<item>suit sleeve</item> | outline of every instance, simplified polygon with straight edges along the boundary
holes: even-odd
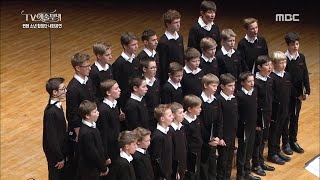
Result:
[[[222,107],[220,100],[218,100],[219,107],[218,110],[219,114],[218,115],[217,124],[216,128],[217,126],[217,131],[215,132],[217,132],[215,136],[218,137],[220,138],[218,139],[222,139],[223,137],[223,115],[221,107]]]
[[[81,118],[79,114],[78,113],[78,107],[81,102],[79,102],[79,91],[78,93],[75,87],[71,87],[70,89],[69,87],[66,96],[66,103],[67,109],[66,114],[68,122],[68,125],[72,128],[76,128],[80,127],[81,123]]]
[[[46,115],[45,120],[45,125],[47,132],[47,140],[49,148],[55,160],[55,162],[58,162],[63,160],[63,154],[61,150],[61,148],[58,141],[59,141],[56,130],[57,128],[55,116],[53,112],[50,112]]]
[[[100,132],[103,145],[104,151],[104,153],[105,159],[109,159],[108,147],[108,143],[109,133],[110,129],[108,123],[108,119],[109,115],[107,114],[105,110],[101,110],[100,108],[100,113],[99,117],[97,121],[97,127],[98,127]]]
[[[97,166],[100,172],[104,172],[108,169],[107,168],[105,164],[105,159],[101,159],[101,158],[99,155],[98,151],[94,142],[94,138],[95,138],[93,134],[88,133],[88,134],[80,137],[82,137],[82,141],[83,147],[82,145],[84,155],[92,162]]]
[[[308,70],[305,59],[304,60],[304,64],[305,68],[304,66],[303,77],[303,85],[306,91],[305,93],[309,95],[310,95],[311,91],[309,79],[309,75]]]

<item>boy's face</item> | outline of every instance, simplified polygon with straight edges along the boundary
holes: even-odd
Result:
[[[148,49],[150,49],[155,50],[158,44],[157,35],[153,35],[155,36],[151,36],[147,42],[145,39],[144,44]]]
[[[167,28],[168,30],[173,32],[178,31],[179,31],[180,27],[180,18],[178,19],[176,19],[171,22],[172,23],[167,23]]]
[[[95,109],[91,111],[89,115],[86,115],[86,119],[89,121],[94,122],[96,122],[99,116],[99,112],[96,107]]]
[[[250,24],[247,30],[247,35],[252,38],[257,37],[258,31],[258,24],[259,23],[255,22],[251,24]]]
[[[216,92],[218,85],[219,84],[211,83],[209,84],[204,84],[205,91],[206,91],[210,94],[214,94]]]
[[[270,75],[270,74],[272,71],[272,66],[273,66],[271,62],[271,61],[268,62],[263,64],[262,66],[258,65],[258,69],[261,71],[259,73],[264,76],[266,76]]]
[[[284,60],[282,60],[274,63],[274,69],[279,72],[281,72],[285,70],[287,61],[286,59]]]
[[[297,41],[290,43],[288,46],[288,50],[290,53],[294,52],[298,52],[299,48],[299,44],[300,46],[299,41]]]
[[[221,83],[221,88],[223,92],[225,95],[229,96],[234,94],[235,86],[235,82],[231,82],[233,83],[229,83],[225,85],[222,85]]]
[[[52,93],[54,98],[58,98],[60,102],[61,100],[66,98],[66,95],[67,89],[64,83],[61,83],[59,86],[58,90],[53,90],[53,91]]]
[[[85,62],[81,64],[82,65],[76,67],[77,70],[80,76],[89,76],[90,71],[91,69],[91,65],[89,61],[85,61]]]
[[[161,119],[163,124],[168,127],[169,126],[170,126],[173,121],[174,116],[173,115],[171,109],[167,109],[164,114],[162,118],[161,116]]]
[[[175,83],[178,83],[176,84],[180,83],[183,77],[183,71],[175,71],[173,75],[169,74],[170,79]]]
[[[106,64],[110,64],[111,59],[112,61],[111,49],[110,49],[106,50],[106,51],[103,55],[99,55],[98,53],[97,57],[99,61],[100,60],[102,63]]]
[[[118,83],[115,83],[111,88],[108,92],[107,90],[107,95],[113,98],[113,99],[117,99],[119,98],[121,93],[121,89],[119,87]]]
[[[174,117],[174,120],[181,123],[183,121],[184,117],[184,112],[183,108],[178,109],[173,115]]]
[[[139,147],[143,149],[147,149],[150,145],[150,139],[151,141],[150,135],[146,135],[145,138],[144,136],[141,142],[137,142],[138,146]]]
[[[128,146],[128,150],[129,154],[134,154],[136,150],[137,144],[136,142],[132,142],[134,143],[129,143],[131,144],[127,145]]]
[[[148,68],[143,68],[144,74],[145,76],[149,78],[151,77],[155,77],[156,75],[157,70],[157,66],[155,61],[151,61],[149,64]]]
[[[196,116],[200,115],[202,108],[201,110],[201,105],[197,105],[199,106],[192,107],[188,107],[188,112],[192,115],[196,115]]]
[[[248,76],[248,78],[246,80],[241,82],[241,85],[248,91],[252,90],[254,87],[254,76],[252,75],[253,76]]]
[[[146,94],[148,89],[146,84],[146,80],[143,80],[140,86],[138,87],[135,86],[134,88],[134,92],[135,91],[137,95],[141,97],[141,96],[145,96],[145,94]]]
[[[203,20],[206,24],[211,23],[214,21],[216,14],[216,12],[212,10],[208,10],[205,12],[201,11],[200,13],[201,15]]]
[[[192,70],[195,70],[199,67],[200,63],[200,59],[201,58],[197,57],[195,58],[194,58],[188,61],[186,61],[187,66]]]
[[[136,40],[132,40],[128,45],[124,45],[125,51],[129,54],[135,54],[138,49],[138,41]]]
[[[213,58],[215,55],[216,51],[216,47],[216,46],[203,51],[203,53],[206,57],[211,58]]]
[[[224,40],[223,45],[227,51],[228,50],[233,49],[235,44],[235,37],[232,37],[228,38],[225,42]]]

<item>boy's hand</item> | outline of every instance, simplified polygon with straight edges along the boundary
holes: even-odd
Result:
[[[261,127],[256,127],[256,131],[261,131]]]
[[[120,113],[119,117],[120,121],[124,121],[125,119],[125,114],[120,108]]]
[[[178,172],[176,175],[176,180],[180,180],[180,176]]]
[[[226,146],[226,144],[222,138],[219,143],[220,146]]]
[[[301,100],[301,101],[305,101],[308,97],[308,94],[304,94],[306,95],[302,95],[297,98]]]
[[[64,166],[64,160],[61,161],[56,163],[58,164],[55,165],[55,167],[58,169],[62,169]]]
[[[112,164],[111,163],[111,159],[109,159],[111,158],[107,159],[105,163],[106,163],[106,165]]]
[[[107,169],[105,172],[101,172],[100,175],[101,176],[106,176],[108,174],[109,170],[108,166]]]
[[[211,139],[208,144],[211,146],[217,146],[219,144],[220,140],[218,137],[214,137],[216,138]]]

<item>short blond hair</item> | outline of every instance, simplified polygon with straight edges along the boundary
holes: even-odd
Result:
[[[198,96],[190,94],[191,95],[186,95],[183,100],[183,104],[184,110],[188,110],[189,106],[191,108],[198,106],[202,104],[202,101]]]
[[[168,104],[159,104],[154,110],[154,117],[159,121],[161,118],[162,117],[164,116],[166,111],[171,108],[170,107]]]
[[[103,55],[107,50],[111,48],[111,44],[103,42],[98,42],[94,44],[93,47],[93,51],[95,55]]]
[[[71,59],[71,63],[74,69],[77,66],[81,66],[84,62],[89,61],[90,57],[89,55],[81,52],[77,52],[79,53],[74,54]]]
[[[205,37],[201,39],[200,43],[200,47],[202,51],[205,51],[211,48],[216,47],[217,47],[217,43],[216,42],[213,38],[209,37]]]
[[[223,30],[222,30],[221,34],[221,38],[224,42],[225,41],[232,37],[236,37],[236,35],[232,29],[225,29]]]
[[[211,73],[204,75],[201,82],[202,83],[202,87],[204,90],[204,86],[205,84],[208,85],[213,83],[218,85],[219,83],[219,78],[215,75]]]
[[[178,110],[179,109],[183,109],[183,107],[180,103],[174,102],[170,104],[170,108],[172,112],[172,113],[176,113]]]
[[[287,60],[287,58],[285,54],[283,52],[279,51],[274,51],[271,56],[271,59],[273,63],[279,63],[281,61]]]
[[[132,131],[122,131],[119,136],[118,141],[119,139],[119,144],[120,148],[122,148],[126,145],[130,145],[131,143],[135,143],[137,140],[137,135]]]
[[[254,18],[250,17],[249,18],[245,18],[243,21],[243,24],[244,28],[248,30],[248,29],[250,25],[251,24],[255,22],[259,23],[258,22],[258,20]]]
[[[147,135],[151,135],[151,131],[147,129],[140,127],[138,127],[132,131],[136,134],[137,140],[139,142],[143,141],[143,138],[147,136]]]

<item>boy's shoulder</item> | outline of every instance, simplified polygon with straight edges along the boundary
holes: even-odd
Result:
[[[124,64],[126,61],[121,55],[114,61],[114,64],[113,62],[112,66]]]

